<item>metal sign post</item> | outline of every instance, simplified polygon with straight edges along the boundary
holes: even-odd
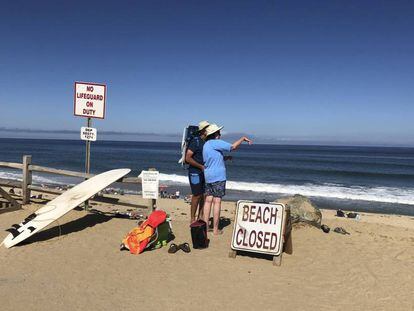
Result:
[[[90,173],[90,140],[86,140],[86,150],[85,169],[85,173],[88,174]],[[87,118],[87,127],[90,128],[91,126],[92,121],[91,118]],[[85,200],[85,205],[84,207],[86,212],[89,208],[89,200],[88,200],[86,202]],[[89,178],[87,177],[86,177],[85,180]]]
[[[106,91],[106,86],[107,85],[87,82],[75,82],[74,103],[74,115],[88,118],[87,119],[87,128],[81,128],[81,139],[86,140],[85,170],[86,175],[90,173],[90,141],[96,141],[96,129],[91,128],[92,118],[104,119],[105,113]],[[85,203],[85,210],[89,209],[89,203],[88,199]],[[88,177],[84,178],[88,180]]]

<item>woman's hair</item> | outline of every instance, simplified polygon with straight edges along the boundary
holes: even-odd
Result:
[[[214,139],[220,135],[220,131],[218,131],[216,132],[211,134],[206,137],[206,141]]]

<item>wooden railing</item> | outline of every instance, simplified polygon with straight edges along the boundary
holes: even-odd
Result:
[[[31,191],[54,194],[58,195],[64,192],[60,190],[32,185],[32,176],[33,172],[52,174],[74,177],[77,177],[85,179],[95,176],[94,174],[89,174],[73,171],[46,167],[32,164],[32,159],[31,155],[23,155],[23,163],[0,162],[0,167],[10,168],[20,170],[22,170],[22,182],[14,181],[0,181],[0,186],[18,188],[22,188],[22,204],[26,204],[30,203]],[[116,182],[134,184],[141,184],[141,180],[137,177],[124,177]],[[118,202],[115,204],[133,207],[143,207],[140,205],[123,202]],[[148,200],[148,207],[154,208],[154,204],[157,204],[152,200]],[[98,198],[96,201],[106,201]]]

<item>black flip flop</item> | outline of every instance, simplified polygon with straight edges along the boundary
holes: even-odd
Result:
[[[339,217],[345,217],[345,213],[341,210],[339,210],[341,209],[337,210],[336,216]]]
[[[181,244],[178,247],[186,253],[190,253],[191,251],[191,249],[188,243],[186,242]]]
[[[358,214],[354,212],[351,212],[347,214],[347,217],[350,218],[356,218]]]
[[[329,226],[328,226],[324,224],[324,225],[321,226],[322,231],[326,233],[329,233],[330,231],[330,230]]]
[[[171,243],[168,250],[168,253],[173,254],[177,252],[177,251],[181,248],[174,243]]]

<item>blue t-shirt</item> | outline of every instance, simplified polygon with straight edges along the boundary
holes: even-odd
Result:
[[[203,151],[203,156],[205,169],[204,171],[205,179],[206,183],[212,183],[226,180],[226,170],[224,160],[223,151],[231,151],[231,144],[222,140],[217,139],[213,139],[208,141],[204,144]]]

